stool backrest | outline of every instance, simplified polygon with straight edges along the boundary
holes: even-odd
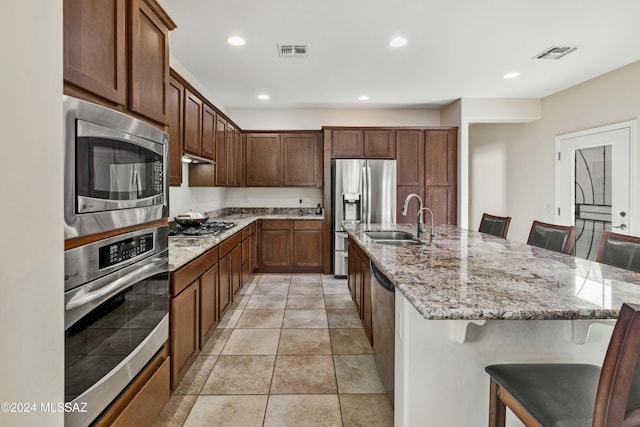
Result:
[[[609,231],[605,231],[602,235],[596,256],[595,261],[619,267],[638,272],[640,272],[640,237],[619,234]]]
[[[640,305],[624,303],[621,307],[603,364],[598,386],[594,410],[592,427],[615,427],[636,426],[640,425],[640,371],[637,366],[640,358]]]
[[[485,213],[483,213],[479,229],[479,233],[480,232],[492,235],[503,238],[506,238],[510,223],[512,217],[504,217],[492,215]]]
[[[530,232],[527,243],[530,245],[552,250],[566,254],[570,254],[573,248],[575,237],[575,226],[565,226],[546,223],[534,220]]]

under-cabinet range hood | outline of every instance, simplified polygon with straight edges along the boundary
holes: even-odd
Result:
[[[183,153],[182,160],[183,163],[193,163],[216,164],[216,162],[212,160],[197,156],[187,153]]]

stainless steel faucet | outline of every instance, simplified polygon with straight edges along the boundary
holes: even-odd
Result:
[[[417,237],[422,238],[424,235],[425,231],[423,219],[423,210],[429,211],[430,215],[431,224],[430,235],[430,241],[434,241],[433,240],[435,236],[435,232],[433,218],[433,213],[430,209],[423,206],[423,202],[420,196],[416,193],[412,193],[407,196],[405,200],[403,208],[401,212],[402,216],[406,216],[407,214],[408,205],[411,199],[417,198],[419,202],[419,209],[417,213]]]

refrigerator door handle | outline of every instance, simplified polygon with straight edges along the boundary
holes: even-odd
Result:
[[[368,168],[368,164],[366,160],[363,162],[362,179],[362,193],[361,216],[361,223],[369,223],[367,214],[368,212],[369,204],[368,183],[368,173],[367,175]]]
[[[371,169],[367,161],[367,197],[368,201],[367,210],[367,223],[371,223],[372,209],[371,203],[372,197],[371,190],[372,184],[371,173]]]

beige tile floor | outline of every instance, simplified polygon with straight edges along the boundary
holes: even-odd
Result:
[[[393,426],[393,410],[383,392],[370,347],[348,292],[346,281],[318,274],[265,274],[253,276],[252,282],[244,286],[230,310],[226,314],[156,421],[154,426],[231,426],[235,427],[338,426]]]

